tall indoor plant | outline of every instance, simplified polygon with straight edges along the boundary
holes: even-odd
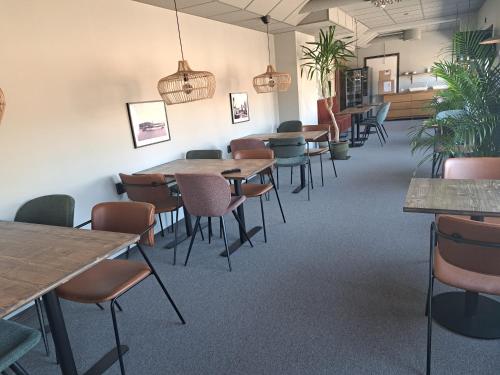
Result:
[[[335,155],[338,149],[347,147],[347,142],[340,142],[340,133],[338,125],[333,112],[333,99],[336,95],[335,86],[335,74],[338,69],[344,67],[348,59],[354,57],[354,53],[350,48],[352,41],[351,37],[340,39],[335,38],[336,26],[330,26],[326,31],[321,29],[317,41],[313,42],[309,42],[301,46],[303,55],[302,60],[305,61],[301,66],[301,77],[305,72],[308,80],[318,79],[322,98],[326,109],[330,117],[334,131],[333,138],[333,149]]]
[[[422,162],[436,155],[443,159],[448,157],[465,156],[500,156],[500,65],[496,55],[496,48],[479,43],[488,36],[482,31],[461,31],[454,35],[451,50],[451,59],[436,62],[433,67],[433,73],[447,83],[448,88],[432,101],[431,105],[436,113],[435,117],[412,129],[410,134],[413,151],[422,151],[426,154]],[[453,116],[442,116],[443,111],[455,110]]]

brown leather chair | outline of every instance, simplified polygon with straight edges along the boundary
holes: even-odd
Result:
[[[445,160],[443,172],[443,178],[450,179],[500,179],[500,157],[468,157],[463,158],[452,158]],[[500,224],[500,218],[496,217],[485,217],[483,221],[491,223]]]
[[[267,235],[263,203],[263,196],[270,191],[274,189],[284,222],[286,223],[285,215],[284,215],[278,192],[276,188],[272,172],[269,168],[266,172],[270,183],[246,183],[241,185],[242,196],[243,195],[249,198],[258,197],[260,200],[261,213],[263,226],[264,239],[267,244]],[[242,150],[233,152],[233,159],[274,159],[274,152],[269,149],[256,149],[252,150]],[[231,186],[231,193],[235,195],[235,190],[234,186]]]
[[[161,216],[162,213],[170,213],[172,226],[175,238],[175,244],[177,241],[177,233],[179,209],[182,207],[182,198],[179,196],[173,196],[166,182],[164,175],[160,174],[130,175],[120,173],[119,175],[130,200],[134,201],[152,203],[155,207],[155,212],[158,216],[160,224],[162,236],[164,236],[164,229]],[[176,262],[176,246],[174,246],[174,266]],[[174,212],[176,217],[174,222],[173,216]]]
[[[427,375],[430,375],[431,365],[432,321],[432,308],[433,284],[435,279],[449,286],[462,289],[470,292],[490,294],[500,296],[500,225],[475,221],[465,218],[443,215],[438,218],[437,226],[433,223],[431,234],[430,253],[431,251],[429,273],[428,316],[427,365]]]
[[[239,138],[241,139],[237,139],[231,140],[230,145],[231,153],[242,150],[265,149],[266,149],[266,145],[265,144],[262,140],[250,138]]]
[[[142,248],[141,244],[152,246],[154,242],[153,230],[155,223],[154,218],[155,208],[151,203],[137,202],[109,202],[96,205],[92,210],[92,230],[98,230],[123,233],[130,233],[140,235],[140,241],[135,244],[146,263],[119,259],[109,259],[103,261],[57,288],[56,291],[59,297],[68,300],[81,303],[97,303],[110,302],[110,307],[119,359],[121,374],[125,374],[124,366],[115,311],[116,300],[136,285],[150,276],[154,276],[183,324],[186,324],[183,318],[149,259]]]
[[[330,153],[333,168],[335,177],[338,177],[331,148],[330,124],[320,124],[318,125],[306,125],[302,126],[302,131],[320,131],[324,130],[328,132],[328,133],[317,140],[317,142],[322,144],[327,143],[324,146],[320,144],[320,147],[314,148],[309,148],[308,153],[309,157],[320,156],[320,162],[321,174],[322,186],[324,186],[323,164],[322,159],[322,154]]]

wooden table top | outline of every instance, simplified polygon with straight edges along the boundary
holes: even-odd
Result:
[[[376,105],[365,105],[361,107],[352,107],[346,108],[343,110],[338,113],[340,114],[360,114],[365,113],[376,107]]]
[[[444,179],[418,178],[413,178],[410,184],[403,210],[405,212],[412,212],[474,216],[500,217],[500,180]]]
[[[305,140],[309,142],[314,142],[314,141],[328,133],[325,129],[321,131],[315,131],[293,132],[271,133],[249,135],[239,139],[257,139],[266,142],[271,138],[291,138],[295,137],[304,136]]]
[[[226,179],[244,180],[272,166],[276,161],[272,159],[241,159],[237,160],[231,159],[179,159],[163,164],[135,173],[136,174],[162,174],[168,177],[173,177],[177,173],[220,173],[225,170],[238,168],[242,171],[223,175]]]
[[[0,318],[5,316],[52,290],[125,247],[134,243],[139,239],[138,235],[69,228],[12,222],[0,221]]]

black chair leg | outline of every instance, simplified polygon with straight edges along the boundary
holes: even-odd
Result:
[[[220,238],[222,238],[223,237],[222,218],[221,216],[219,219]]]
[[[105,310],[103,306],[99,303],[95,303],[96,306],[102,311],[104,311]]]
[[[177,207],[176,210],[176,215],[174,230],[174,250],[173,265],[176,265],[177,249],[178,228],[178,221],[179,211],[179,207]]]
[[[118,354],[118,358],[121,372],[122,375],[125,375],[125,369],[123,359],[123,354],[121,351],[121,345],[120,341],[118,328],[116,316],[115,307],[116,300],[114,298],[111,302],[110,307],[112,318],[115,337],[117,354]]]
[[[230,254],[227,241],[226,231],[224,219],[221,215],[221,224],[224,241],[228,263],[230,273],[232,270],[230,259]]]
[[[323,169],[322,154],[319,155],[320,159],[320,164],[321,176],[322,186],[324,186],[324,180]]]
[[[16,375],[29,375],[29,374],[17,361],[10,366],[10,368],[14,373]]]
[[[171,226],[171,231],[173,234],[174,230],[174,215],[173,211],[170,212]]]
[[[115,300],[115,304],[119,311],[122,312],[123,312],[123,310],[121,306],[118,302],[119,301]]]
[[[136,244],[141,254],[151,270],[151,271],[171,305],[175,311],[182,324],[186,324],[184,319],[172,298],[168,292],[166,288],[148,257],[147,257],[140,244]]]
[[[375,131],[379,139],[379,141],[382,147],[384,146],[383,143],[382,139],[380,135],[377,127],[375,127],[375,130],[377,131]]]
[[[279,189],[279,167],[276,167],[276,175],[277,189]]]
[[[385,124],[381,124],[381,128],[382,128],[387,138],[388,138],[388,134],[384,125]]]
[[[432,277],[432,281],[430,281],[429,285],[430,285],[428,297],[428,312],[427,317],[428,321],[427,334],[427,356],[426,371],[426,375],[430,375],[431,371],[431,363],[432,335],[432,305],[433,289],[433,285],[434,277]]]
[[[194,233],[193,231],[188,251],[185,261],[184,266],[187,266],[187,264],[192,248],[197,232],[198,228],[200,225],[200,217],[199,215],[196,219],[194,230]]]
[[[160,224],[161,230],[161,234],[163,238],[164,236],[164,229],[161,216],[161,213],[159,213],[158,216]]]
[[[331,146],[331,142],[328,142],[330,153],[330,155],[334,172],[336,178],[338,177],[334,160],[334,154]]]
[[[240,230],[243,232],[244,236],[249,243],[252,248],[253,246],[253,245],[239,217],[237,212],[234,210],[233,209],[232,213],[238,223]]]
[[[290,167],[290,184],[293,184],[293,167]]]
[[[206,240],[205,239],[203,231],[201,224],[200,222],[199,228],[202,241]]]
[[[271,183],[272,183],[277,199],[280,209],[284,223],[286,223],[286,221],[285,217],[281,203],[279,196],[278,191],[275,184],[274,178],[271,172],[269,175]]]
[[[311,189],[314,189],[312,173],[312,169],[310,159],[309,160],[308,166],[309,172],[309,176],[311,185]]]
[[[265,220],[264,210],[262,196],[259,196],[261,209],[261,213],[263,226],[263,230],[265,243],[267,243],[267,236]]]
[[[37,314],[38,320],[43,341],[45,348],[46,356],[50,356],[50,349],[47,335],[45,329],[45,321],[43,313],[43,309],[42,307],[39,299],[35,299],[35,306]]]
[[[209,217],[208,218],[208,243],[211,244],[212,230],[212,223],[211,219],[213,218]]]
[[[311,174],[311,170],[310,159],[308,162],[309,169],[308,167],[308,173],[309,175],[307,177],[307,187],[308,201],[310,201],[310,182]]]

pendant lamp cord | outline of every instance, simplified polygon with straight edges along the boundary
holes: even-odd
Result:
[[[184,61],[183,47],[182,42],[180,30],[178,13],[176,0],[174,0],[174,4],[176,17],[177,26],[178,30],[178,34],[180,45],[182,60]]]
[[[270,47],[269,30],[269,25],[270,24],[266,23],[267,43],[268,41],[268,53],[269,65],[271,65],[271,58]]]

